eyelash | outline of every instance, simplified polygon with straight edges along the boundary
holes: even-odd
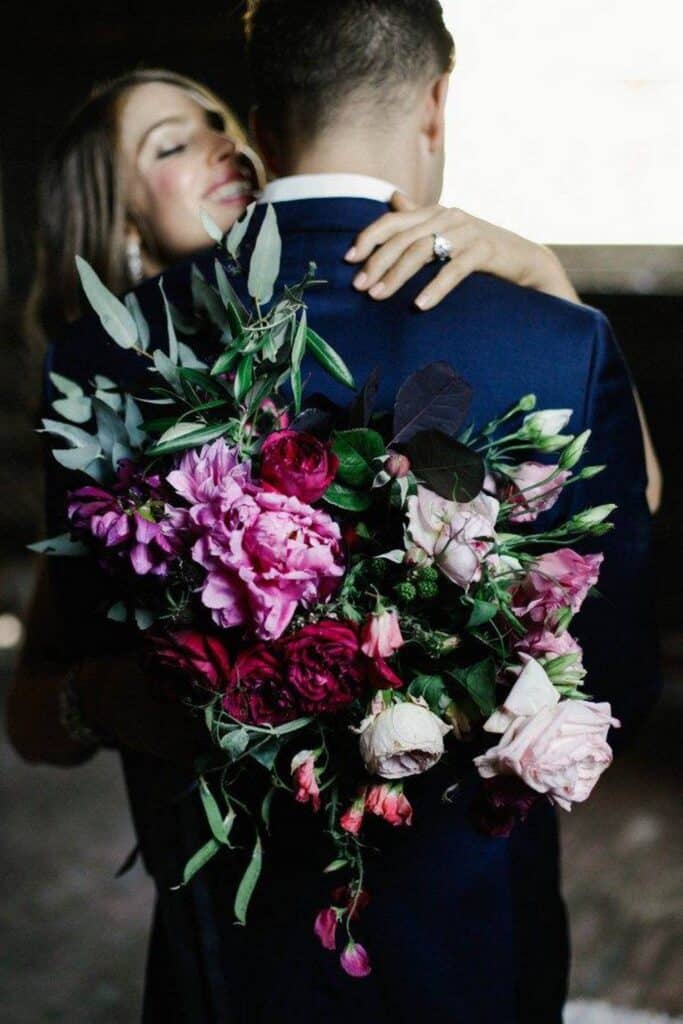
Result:
[[[158,159],[162,159],[173,155],[186,149],[186,144],[179,144],[173,147],[172,147],[167,150],[160,151],[157,155]]]

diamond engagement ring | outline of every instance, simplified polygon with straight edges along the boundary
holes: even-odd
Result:
[[[442,263],[449,261],[452,257],[452,253],[453,247],[451,242],[443,236],[437,233],[433,233],[433,247],[432,247],[434,259]]]

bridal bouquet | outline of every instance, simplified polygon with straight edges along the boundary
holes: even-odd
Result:
[[[148,327],[133,294],[123,303],[107,292],[87,263],[78,262],[83,287],[112,340],[148,361],[154,386],[134,397],[103,376],[95,377],[90,390],[53,373],[58,418],[43,421],[43,429],[62,442],[53,457],[75,475],[67,506],[68,533],[33,546],[38,551],[95,558],[115,591],[108,617],[136,625],[179,696],[204,716],[212,751],[197,762],[197,789],[206,813],[208,840],[186,864],[182,885],[221,850],[230,849],[234,821],[244,817],[253,827],[254,849],[235,897],[235,916],[242,924],[259,875],[272,798],[278,790],[309,807],[329,836],[331,859],[324,871],[345,874],[313,925],[324,947],[334,951],[343,925],[341,966],[354,977],[370,972],[369,955],[350,930],[369,896],[363,887],[364,821],[377,815],[393,827],[408,827],[420,810],[410,802],[410,778],[429,771],[457,743],[470,742],[484,787],[477,811],[479,826],[505,836],[539,798],[566,808],[587,798],[612,756],[606,737],[614,721],[609,704],[592,702],[583,692],[582,650],[568,628],[598,579],[602,555],[577,553],[572,544],[607,531],[611,505],[587,509],[545,531],[529,527],[568,487],[599,472],[602,467],[577,468],[589,435],[563,435],[570,410],[536,410],[532,394],[478,429],[468,423],[471,389],[445,361],[415,371],[398,390],[393,410],[375,410],[376,373],[358,391],[342,358],[308,325],[305,292],[316,283],[314,264],[303,281],[275,295],[281,243],[273,210],[268,207],[250,262],[248,288],[254,307],[247,312],[230,283],[249,216],[225,236],[206,218],[206,229],[225,251],[216,263],[216,286],[193,271],[194,326],[166,301],[168,345],[150,350]],[[304,399],[304,355],[355,392],[347,408]],[[262,789],[253,807],[238,796],[237,778],[244,770]],[[188,340],[199,323],[204,347],[213,346],[213,363],[205,362]]]

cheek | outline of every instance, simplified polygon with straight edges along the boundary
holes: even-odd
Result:
[[[170,162],[166,165],[162,164],[148,176],[147,183],[146,221],[155,245],[161,254],[170,259],[182,258],[208,242],[199,215],[201,192],[196,175],[191,168]]]

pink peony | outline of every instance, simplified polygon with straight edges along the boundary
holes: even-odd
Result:
[[[353,626],[330,620],[323,620],[306,626],[282,640],[282,649],[286,667],[286,683],[296,696],[298,706],[303,714],[318,714],[338,711],[362,695],[367,688],[367,662],[360,650],[358,633]]]
[[[297,788],[295,796],[296,801],[302,803],[311,803],[315,812],[319,811],[321,805],[320,792],[315,771],[315,754],[309,750],[303,750],[293,757],[290,770]]]
[[[412,825],[412,807],[404,794],[402,785],[375,784],[369,787],[364,805],[367,811],[383,818],[392,826]]]
[[[309,504],[319,500],[334,478],[340,461],[329,446],[310,434],[293,430],[282,430],[271,434],[264,440],[260,453],[261,457],[260,476],[267,487],[289,496],[294,496]]]
[[[326,513],[316,510],[293,497],[263,491],[251,480],[249,464],[238,464],[235,451],[220,441],[184,456],[178,469],[169,474],[168,480],[191,505],[189,516],[196,529],[197,537],[191,555],[208,573],[202,590],[202,603],[211,610],[214,622],[223,628],[248,625],[259,639],[277,639],[287,627],[299,603],[307,605],[324,601],[330,597],[344,573],[344,562],[339,527]]]
[[[587,799],[601,774],[611,764],[612,752],[606,738],[610,726],[619,726],[618,721],[612,717],[610,704],[575,700],[566,700],[552,706],[543,708],[531,717],[519,716],[512,721],[496,746],[473,761],[484,779],[500,775],[516,775],[533,790],[547,794],[551,801],[570,811],[572,802],[580,802]]]
[[[218,637],[187,629],[156,637],[150,637],[155,649],[157,658],[163,666],[180,672],[196,684],[215,690],[222,690],[227,682],[230,671],[230,665],[228,653]]]
[[[407,498],[408,514],[408,531],[413,544],[417,549],[416,556],[420,552],[429,557],[444,574],[455,583],[464,588],[480,578],[482,562],[492,545],[499,508],[498,501],[482,492],[470,503],[461,503],[448,500],[418,484],[417,495]]]
[[[371,968],[367,952],[363,946],[357,943],[350,941],[341,954],[340,961],[343,968],[351,977],[365,977],[371,973]]]
[[[387,658],[394,654],[405,643],[401,634],[398,613],[394,610],[384,610],[370,616],[363,627],[361,637],[361,651],[370,658]]]
[[[316,917],[314,925],[314,932],[325,949],[331,950],[335,950],[336,946],[336,932],[338,920],[336,909],[329,907],[320,911]]]
[[[578,612],[589,591],[597,582],[603,554],[580,555],[571,549],[565,548],[543,555],[533,563],[527,575],[513,593],[512,609],[519,618],[528,617],[532,622],[553,625],[558,612],[567,607],[574,613]]]
[[[512,523],[526,523],[535,521],[539,514],[548,510],[555,505],[570,474],[566,469],[556,473],[557,467],[536,462],[525,462],[506,471],[510,480],[503,492],[505,500],[513,504],[514,508],[509,517]]]

